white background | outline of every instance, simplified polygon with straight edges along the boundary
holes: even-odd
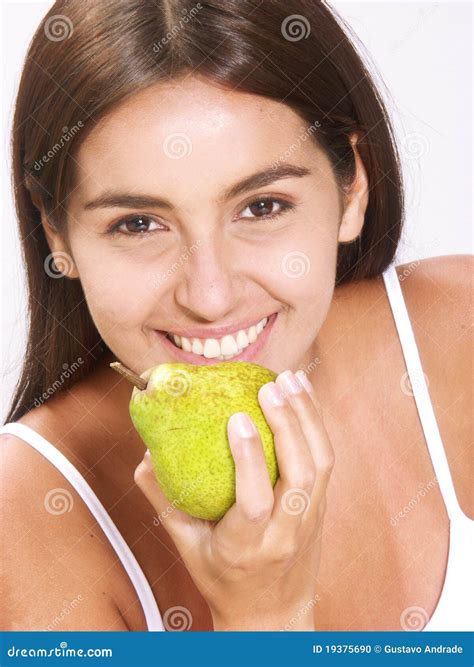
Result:
[[[359,48],[380,85],[395,125],[401,150],[406,184],[407,214],[405,233],[398,255],[398,263],[431,256],[472,252],[472,52],[472,6],[470,2],[350,2],[346,0],[330,2],[355,33]],[[2,3],[3,114],[1,167],[3,176],[2,262],[2,314],[1,337],[2,363],[2,393],[0,409],[5,414],[19,371],[25,343],[25,304],[21,260],[10,184],[9,135],[15,93],[29,40],[52,2],[7,2]]]

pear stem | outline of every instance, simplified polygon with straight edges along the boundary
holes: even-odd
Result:
[[[120,374],[140,390],[144,390],[147,386],[147,382],[142,378],[134,372],[119,362],[110,363],[110,367],[114,370]]]

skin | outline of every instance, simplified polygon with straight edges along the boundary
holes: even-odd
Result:
[[[128,544],[133,544],[150,581],[161,580],[165,567],[157,572],[155,551],[166,557],[163,546],[171,553],[172,564],[182,559],[169,587],[160,591],[160,609],[182,603],[192,610],[195,629],[279,629],[287,625],[315,594],[315,582],[321,581],[326,593],[316,615],[306,614],[288,629],[337,629],[343,610],[357,618],[368,592],[366,588],[350,609],[344,584],[330,593],[329,583],[346,570],[334,558],[321,556],[321,531],[325,520],[332,549],[349,531],[333,527],[353,498],[360,497],[381,472],[374,469],[373,433],[382,462],[393,451],[399,435],[392,423],[379,424],[381,387],[392,378],[398,384],[404,367],[382,285],[377,280],[334,290],[336,244],[356,238],[362,227],[368,199],[367,176],[352,137],[358,172],[350,190],[339,189],[326,156],[311,140],[298,144],[302,122],[288,107],[260,98],[219,89],[193,77],[178,85],[157,86],[133,97],[97,124],[77,152],[77,184],[68,201],[68,234],[54,233],[43,213],[43,223],[51,249],[68,253],[72,259],[68,279],[80,279],[94,323],[113,354],[98,363],[97,370],[65,397],[55,397],[23,419],[51,439],[60,430],[65,451],[74,451],[80,466],[97,471],[96,493],[111,499],[113,489],[131,489],[127,507],[115,519]],[[107,368],[115,357],[139,374],[156,364],[173,360],[152,330],[226,324],[246,319],[257,320],[277,310],[279,314],[267,344],[256,361],[278,373],[277,381],[262,388],[258,400],[275,435],[281,478],[274,490],[266,483],[258,437],[240,438],[230,422],[229,439],[237,470],[237,502],[216,528],[194,520],[175,510],[158,533],[161,544],[137,533],[138,516],[146,526],[169,504],[155,482],[141,442],[131,429],[128,414],[130,387]],[[311,169],[310,176],[282,180],[217,205],[218,196],[237,180],[275,162],[294,144],[299,145],[286,162]],[[85,209],[85,204],[111,189],[167,197],[176,208],[111,208]],[[122,575],[110,579],[107,589],[128,628],[143,629],[143,618]],[[132,214],[148,214],[161,229],[141,238],[106,234],[109,226]],[[295,203],[295,210],[266,221],[251,216],[247,207],[265,195]],[[437,382],[436,350],[429,349],[422,361],[429,366],[431,386],[460,392],[467,382],[457,363],[450,382]],[[361,552],[371,540],[364,505],[351,521],[358,528],[342,553]],[[304,488],[310,499],[308,511],[295,516],[282,511],[282,495],[291,489]],[[163,152],[163,144],[172,133],[185,133],[193,150],[185,157],[173,160]],[[283,258],[291,251],[305,252],[308,272],[297,280],[281,270]],[[415,407],[403,394],[392,396],[391,411],[406,414],[408,433],[419,433]],[[429,479],[427,452],[419,448],[411,466],[404,471],[407,479]],[[375,587],[387,581],[394,554],[380,551],[379,573],[365,572]],[[291,394],[286,370],[303,368],[312,385]],[[402,492],[388,476],[382,501],[379,488],[374,491],[373,507]],[[428,526],[446,530],[437,524],[441,500],[434,494],[424,507],[429,509]],[[268,403],[268,390],[279,388],[287,401],[279,408]],[[420,287],[406,288],[407,302],[418,312]],[[355,401],[346,393],[365,373],[374,375],[364,381]],[[425,586],[431,607],[440,589],[439,579]],[[75,436],[69,436],[60,422],[60,414],[72,425],[81,421]],[[173,271],[184,250],[199,242],[199,249]],[[440,575],[444,557],[441,550],[432,565]],[[360,424],[374,424],[370,436],[361,432]],[[386,624],[401,615],[398,607]],[[358,451],[357,467],[350,452]],[[413,540],[418,527],[411,523]],[[167,279],[157,281],[170,268]]]
[[[78,185],[69,202],[71,217],[67,247],[55,236],[50,242],[73,257],[75,266],[70,276],[80,278],[92,317],[101,335],[118,358],[139,373],[169,358],[156,340],[154,329],[172,330],[176,324],[239,322],[248,318],[255,321],[278,310],[280,314],[260,363],[279,372],[316,356],[311,344],[329,309],[334,285],[337,241],[356,235],[362,226],[364,207],[352,205],[339,222],[342,198],[325,155],[305,141],[292,159],[312,172],[304,178],[287,179],[243,199],[241,195],[222,207],[214,205],[227,184],[276,162],[297,139],[303,125],[297,115],[282,105],[263,103],[254,96],[219,90],[202,81],[192,80],[181,86],[154,87],[112,114],[94,129],[78,152]],[[312,596],[312,580],[304,576],[304,568],[317,573],[317,537],[322,520],[321,503],[335,456],[311,398],[303,391],[291,394],[291,373],[278,377],[282,389],[290,398],[282,408],[274,408],[267,393],[277,389],[273,382],[261,390],[260,401],[275,436],[282,476],[274,493],[266,469],[258,434],[241,444],[236,417],[229,423],[229,435],[237,468],[237,503],[217,526],[209,529],[210,523],[190,520],[184,513],[173,511],[165,524],[211,610],[215,628],[230,627],[236,617],[244,627],[260,626],[275,630],[290,610],[295,614]],[[114,208],[87,210],[85,204],[114,189],[126,192],[156,193],[173,201],[174,212],[152,211],[161,220],[150,227],[158,230],[141,239],[105,233],[111,221],[124,212]],[[248,207],[258,194],[277,197],[296,204],[294,211],[267,221],[257,221]],[[136,284],[153,285],[158,267],[170,269],[185,247],[200,244],[182,273],[178,271],[156,288],[141,290],[137,299]],[[311,268],[300,281],[280,269],[288,250],[310,248],[306,260]],[[193,148],[189,156],[174,160],[161,150],[171,134],[183,132]],[[140,467],[134,477],[159,513],[169,502],[146,484],[151,468]],[[283,499],[300,488],[312,499],[304,515],[287,513]],[[282,584],[276,595],[285,602],[280,618],[272,602],[261,596],[270,583],[269,572]],[[281,355],[289,331],[293,335],[295,348]],[[288,127],[288,134],[272,141],[282,124]],[[249,559],[234,565],[237,555],[244,551]],[[360,173],[357,189],[365,187],[365,176]],[[295,356],[295,350],[307,349],[305,357]],[[292,562],[291,576],[280,577]],[[219,147],[220,158],[216,164],[214,146]],[[314,323],[310,328],[305,325],[309,314]],[[97,155],[105,156],[98,166]],[[276,203],[270,211],[283,208]]]
[[[367,177],[359,158],[357,180],[342,212],[344,196],[336,184],[327,156],[308,139],[291,155],[291,163],[309,168],[314,175],[284,180],[235,198],[222,207],[214,203],[229,185],[276,162],[301,135],[302,121],[286,106],[239,93],[223,91],[199,80],[192,79],[181,85],[156,86],[138,95],[97,124],[77,154],[77,187],[68,199],[70,218],[67,240],[48,231],[51,247],[70,254],[75,262],[68,276],[80,279],[92,317],[106,344],[125,365],[140,373],[159,362],[172,360],[157,343],[154,329],[167,331],[188,326],[214,326],[248,319],[256,321],[278,310],[279,316],[261,362],[277,373],[315,357],[314,341],[329,308],[333,294],[337,241],[351,241],[360,231],[367,202]],[[85,210],[85,205],[105,192],[115,190],[166,197],[175,205],[175,211],[108,208]],[[105,234],[111,224],[130,214],[152,213],[156,220],[147,226],[156,232],[144,238]],[[264,223],[248,207],[258,196],[276,196],[297,205],[294,210]],[[304,251],[309,270],[299,279],[286,275],[280,266],[289,252]],[[175,132],[185,134],[192,148],[190,154],[177,160],[167,156],[163,148]],[[194,243],[200,248],[183,262],[183,271],[173,271],[173,265]],[[270,213],[280,211],[280,206],[273,203]],[[293,346],[286,345],[289,332],[293,338]],[[169,270],[171,277],[160,280]]]

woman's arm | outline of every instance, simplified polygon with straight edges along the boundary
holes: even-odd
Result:
[[[20,439],[9,435],[1,435],[0,440],[0,462],[1,552],[0,631],[75,631],[98,630],[123,631],[130,630],[108,590],[108,580],[102,576],[111,565],[110,557],[100,540],[91,540],[91,515],[86,506],[66,479],[44,458]],[[59,504],[48,505],[48,493],[55,489],[66,491],[71,496],[63,495],[68,503],[72,498],[71,511],[58,513]]]
[[[301,618],[302,612],[314,598],[320,555],[321,532],[326,506],[326,491],[335,461],[334,452],[323,423],[321,410],[314,390],[305,377],[303,386],[290,372],[283,372],[274,381],[260,388],[258,398],[267,422],[273,433],[280,476],[273,489],[265,462],[261,440],[256,429],[239,434],[232,429],[233,416],[229,419],[228,434],[236,472],[236,502],[217,523],[195,519],[175,507],[162,523],[175,543],[190,574],[211,609],[215,630],[283,630],[288,626],[293,630],[315,630],[311,613],[296,628],[292,620]],[[148,451],[135,472],[135,480],[159,515],[169,503],[155,477]],[[270,400],[273,391],[278,400]]]
[[[473,275],[474,261],[472,255],[453,255],[426,259],[418,262],[410,262],[396,268],[412,325],[435,414],[448,460],[459,503],[465,514],[474,519],[474,495],[472,491],[474,480],[474,458],[472,454],[472,415],[474,411],[472,381],[473,355]]]

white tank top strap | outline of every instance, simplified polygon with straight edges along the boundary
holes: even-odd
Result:
[[[136,591],[142,605],[147,624],[148,630],[164,631],[164,628],[158,606],[150,586],[138,562],[116,526],[90,486],[81,474],[61,452],[33,429],[24,424],[16,423],[8,423],[0,428],[0,434],[10,434],[23,440],[46,458],[60,471],[81,497],[101,527],[121,561]]]
[[[435,473],[450,521],[467,519],[462,511],[458,502],[443,444],[434,412],[413,331],[395,266],[393,264],[385,270],[383,276],[389,300],[399,337],[414,398]]]
[[[472,565],[474,558],[474,521],[463,514],[464,522],[456,521],[450,523],[450,534],[447,567],[443,588],[435,610],[423,630],[428,631],[457,631],[474,632],[474,581]]]

